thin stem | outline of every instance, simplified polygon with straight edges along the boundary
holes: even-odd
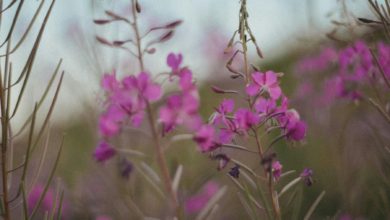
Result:
[[[273,174],[272,169],[269,173],[269,179],[268,186],[270,195],[271,193],[272,205],[275,215],[275,219],[279,220],[281,219],[280,208],[277,202],[278,197],[274,191]]]
[[[158,163],[163,175],[163,180],[165,184],[166,189],[169,193],[171,197],[174,207],[174,208],[178,208],[178,203],[176,195],[172,187],[172,182],[168,169],[167,164],[160,141],[160,139],[155,125],[154,124],[154,119],[150,104],[151,103],[147,103],[147,112],[152,133],[156,148],[157,153],[157,157]]]
[[[141,71],[144,71],[144,64],[142,51],[141,46],[141,39],[138,27],[137,18],[137,12],[135,6],[135,0],[132,0],[132,7],[133,21],[132,26],[134,30],[136,39],[136,46],[138,54],[138,59],[140,66]]]
[[[160,168],[163,176],[163,180],[166,190],[170,195],[172,202],[173,207],[177,212],[177,217],[181,217],[180,207],[175,193],[172,186],[172,181],[169,172],[167,164],[160,141],[160,137],[158,133],[157,129],[154,123],[154,117],[152,111],[151,104],[146,100],[146,107],[148,119],[153,138],[155,145],[157,156],[157,161]],[[138,59],[141,71],[144,71],[144,66],[143,55],[141,45],[141,39],[138,27],[137,20],[137,12],[135,6],[136,3],[135,0],[132,0],[132,7],[133,21],[132,26],[135,33],[136,40],[136,44],[138,55]]]
[[[248,84],[251,80],[249,70],[247,50],[247,37],[246,32],[254,39],[252,34],[249,29],[248,20],[247,22],[248,17],[248,13],[246,7],[246,0],[241,0],[241,6],[239,16],[239,26],[238,30],[243,51],[242,52],[244,59],[244,65],[245,83]],[[274,213],[274,217],[279,220],[281,219],[280,208],[278,203],[278,199],[276,193],[274,193],[274,183],[272,175],[272,170],[268,172],[264,170],[265,179],[268,176],[269,179],[268,188],[272,202],[273,209]],[[264,157],[264,153],[257,130],[257,129],[252,128],[256,142],[260,159],[262,161]],[[249,109],[253,110],[253,104],[252,100],[249,95],[247,99]],[[262,57],[261,53],[259,53],[259,56]],[[257,48],[259,51],[261,49]]]
[[[1,158],[2,180],[2,196],[4,208],[3,216],[5,220],[10,220],[10,214],[8,196],[8,182],[7,163],[7,159],[8,137],[9,111],[9,107],[7,104],[6,97],[10,98],[9,97],[9,90],[5,90],[7,81],[3,85],[1,74],[0,75],[0,93],[1,115],[2,138],[1,145]],[[4,75],[4,79],[7,74],[7,68],[5,68]],[[8,62],[5,62],[5,66],[8,66]]]

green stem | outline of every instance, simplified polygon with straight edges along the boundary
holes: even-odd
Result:
[[[246,32],[250,32],[247,18],[248,20],[248,13],[246,7],[246,0],[241,0],[241,4],[239,20],[239,30],[241,45],[242,43],[244,62],[244,67],[245,81],[247,85],[251,81],[250,77],[248,61],[247,52],[247,41]],[[272,202],[273,209],[274,213],[274,217],[279,220],[281,219],[280,208],[277,201],[277,196],[274,192],[274,184],[272,176],[272,170],[268,173],[265,169],[264,172],[265,178],[269,178],[268,188]],[[264,157],[263,148],[260,141],[257,130],[253,129],[260,159],[262,161]],[[247,99],[249,108],[253,109],[252,101],[249,95]]]
[[[172,185],[172,181],[169,172],[166,159],[164,155],[160,140],[160,136],[159,135],[156,127],[154,123],[154,118],[151,106],[149,102],[146,102],[146,107],[148,118],[149,123],[155,145],[157,157],[157,161],[162,174],[164,183],[166,190],[170,195],[173,208],[177,211],[177,217],[180,218],[181,216],[181,211],[178,202],[176,194],[173,189]],[[132,0],[132,7],[133,21],[132,26],[134,30],[136,39],[136,43],[138,55],[137,55],[141,71],[144,71],[144,66],[143,55],[141,45],[141,39],[137,21],[137,13],[135,5],[136,4],[135,0]]]

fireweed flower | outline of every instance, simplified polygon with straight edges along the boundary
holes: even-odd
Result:
[[[182,58],[181,54],[176,55],[172,53],[168,55],[167,61],[168,65],[172,68],[173,74],[171,77],[178,77],[180,90],[177,94],[173,94],[166,99],[165,105],[160,108],[159,113],[159,120],[163,125],[163,129],[164,133],[172,131],[176,126],[180,125],[184,125],[188,129],[192,131],[199,129],[202,123],[201,119],[198,113],[200,103],[199,102],[199,97],[197,89],[193,81],[192,72],[187,68],[180,68]]]
[[[125,117],[125,113],[122,108],[116,105],[110,105],[107,110],[107,111],[102,114],[101,115],[99,119],[99,128],[100,134],[106,137],[109,137],[117,135],[120,131],[121,124],[120,126],[120,124],[124,117]]]
[[[312,177],[313,173],[312,169],[308,168],[305,168],[300,175],[300,176],[303,180],[305,184],[305,185],[310,186],[313,184],[313,180]]]
[[[268,71],[264,73],[259,72],[255,72],[251,75],[253,82],[247,85],[246,89],[246,93],[251,96],[254,96],[264,91],[268,93],[272,99],[277,99],[281,96],[282,92],[278,82],[277,75],[274,71]]]
[[[203,125],[195,134],[193,140],[199,145],[200,149],[202,152],[206,152],[214,150],[214,149],[219,146],[215,143],[214,139],[215,133],[214,127],[210,125]]]
[[[379,63],[384,71],[385,75],[388,77],[390,77],[390,46],[383,43],[384,42],[379,42],[377,46],[378,50],[378,59]]]
[[[191,214],[196,213],[202,210],[207,203],[217,192],[219,188],[218,184],[210,181],[211,182],[206,183],[202,189],[201,192],[189,198],[185,201],[185,209],[187,213]]]
[[[104,141],[100,141],[100,142],[96,148],[93,155],[96,161],[100,162],[104,162],[112,157],[116,154],[116,150],[108,143]]]
[[[151,79],[150,80],[150,75],[144,72],[142,72],[137,76],[129,76],[124,78],[123,80],[123,84],[126,89],[132,91],[130,90],[135,90],[138,94],[141,97],[146,100],[150,102],[158,100],[161,97],[162,93],[160,85],[153,83]]]
[[[276,107],[276,103],[275,100],[271,99],[267,99],[262,97],[258,97],[255,102],[254,107],[257,113],[264,115],[267,115],[275,111]]]
[[[221,124],[226,126],[229,127],[233,126],[231,120],[230,121],[227,117],[227,114],[232,113],[234,109],[234,100],[230,99],[224,99],[216,110],[210,122],[215,125],[221,125]]]
[[[244,132],[248,131],[251,127],[259,123],[260,119],[260,117],[259,116],[248,109],[242,108],[241,108],[237,110],[234,116],[235,116],[235,121],[237,125],[238,129],[243,130]]]
[[[170,53],[167,57],[167,64],[170,68],[171,66],[172,72],[177,73],[179,71],[180,65],[182,61],[183,57],[182,58],[182,54],[178,54]]]
[[[282,166],[280,162],[278,161],[273,161],[272,164],[272,175],[274,179],[276,182],[279,181],[282,171]]]
[[[279,122],[283,128],[285,134],[287,138],[295,141],[299,141],[303,139],[305,137],[306,133],[306,127],[307,127],[306,123],[300,120],[300,117],[298,112],[294,109],[290,109],[282,116],[278,118]]]
[[[297,68],[297,73],[302,74],[317,72],[322,72],[328,70],[332,65],[338,59],[338,55],[337,50],[331,47],[327,47],[322,50],[319,55],[315,56],[311,56],[303,59],[298,63]]]
[[[201,120],[198,114],[199,104],[199,100],[195,97],[190,94],[183,93],[185,94],[178,94],[172,95],[167,98],[165,106],[160,108],[159,117],[160,122],[162,123],[164,128],[164,132],[168,132],[174,129],[178,125],[184,125],[188,128],[192,130],[199,128],[201,124]]]
[[[351,46],[344,49],[340,51],[339,56],[340,74],[344,76],[347,80],[362,80],[369,72],[374,67],[371,54],[367,45],[362,41],[357,41]]]
[[[55,193],[50,187],[46,192],[45,196],[44,196],[41,204],[39,210],[43,213],[47,212],[51,212],[55,203],[57,204],[57,206],[55,212],[58,212],[59,208],[58,206],[59,204],[59,199],[55,202],[56,199],[55,197]],[[44,191],[45,186],[38,184],[37,184],[31,191],[28,196],[27,201],[27,207],[30,214],[38,203],[40,198]],[[61,209],[62,209],[62,213],[61,214],[63,218],[66,211],[66,205],[65,201],[63,201]]]
[[[112,92],[118,89],[119,89],[119,85],[120,85],[116,78],[116,74],[114,70],[111,74],[105,73],[102,78],[101,85],[103,89],[107,92]]]

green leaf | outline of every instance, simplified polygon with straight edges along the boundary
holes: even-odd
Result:
[[[324,196],[326,192],[324,191],[322,191],[315,201],[313,203],[306,214],[304,218],[304,220],[309,220],[314,211]]]
[[[301,178],[302,177],[298,177],[296,178],[284,186],[278,195],[278,196],[280,200],[281,196],[294,186],[298,183],[300,182]]]

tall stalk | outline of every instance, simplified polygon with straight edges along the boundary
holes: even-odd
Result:
[[[247,0],[241,0],[241,4],[239,14],[239,28],[238,26],[239,40],[242,47],[242,51],[239,51],[242,53],[244,64],[243,70],[245,74],[241,74],[245,77],[245,83],[247,84],[251,82],[250,71],[249,73],[248,52],[248,46],[247,44],[250,39],[256,48],[257,53],[260,58],[262,58],[262,54],[256,42],[256,40],[249,26],[248,19],[249,15],[247,11]],[[272,199],[272,205],[275,219],[281,219],[281,215],[280,208],[278,202],[278,198],[277,194],[274,189],[274,182],[272,172],[272,170],[268,171],[264,169],[264,178],[268,179],[268,183],[267,185],[271,201]],[[258,129],[253,129],[254,136],[258,150],[259,158],[262,162],[264,158],[264,150],[260,138],[258,134]],[[253,101],[249,95],[247,95],[248,107],[253,111]]]
[[[148,101],[146,101],[147,109],[147,115],[155,146],[156,150],[157,157],[157,161],[162,174],[165,187],[171,198],[172,207],[177,210],[178,218],[180,215],[180,207],[179,207],[176,194],[173,189],[172,184],[172,180],[170,176],[169,171],[165,157],[163,151],[157,127],[156,127],[151,105]],[[132,7],[133,21],[131,24],[135,33],[136,41],[135,43],[137,48],[137,56],[141,71],[144,71],[144,65],[142,45],[140,34],[137,21],[137,6],[138,3],[134,0],[132,0]]]

